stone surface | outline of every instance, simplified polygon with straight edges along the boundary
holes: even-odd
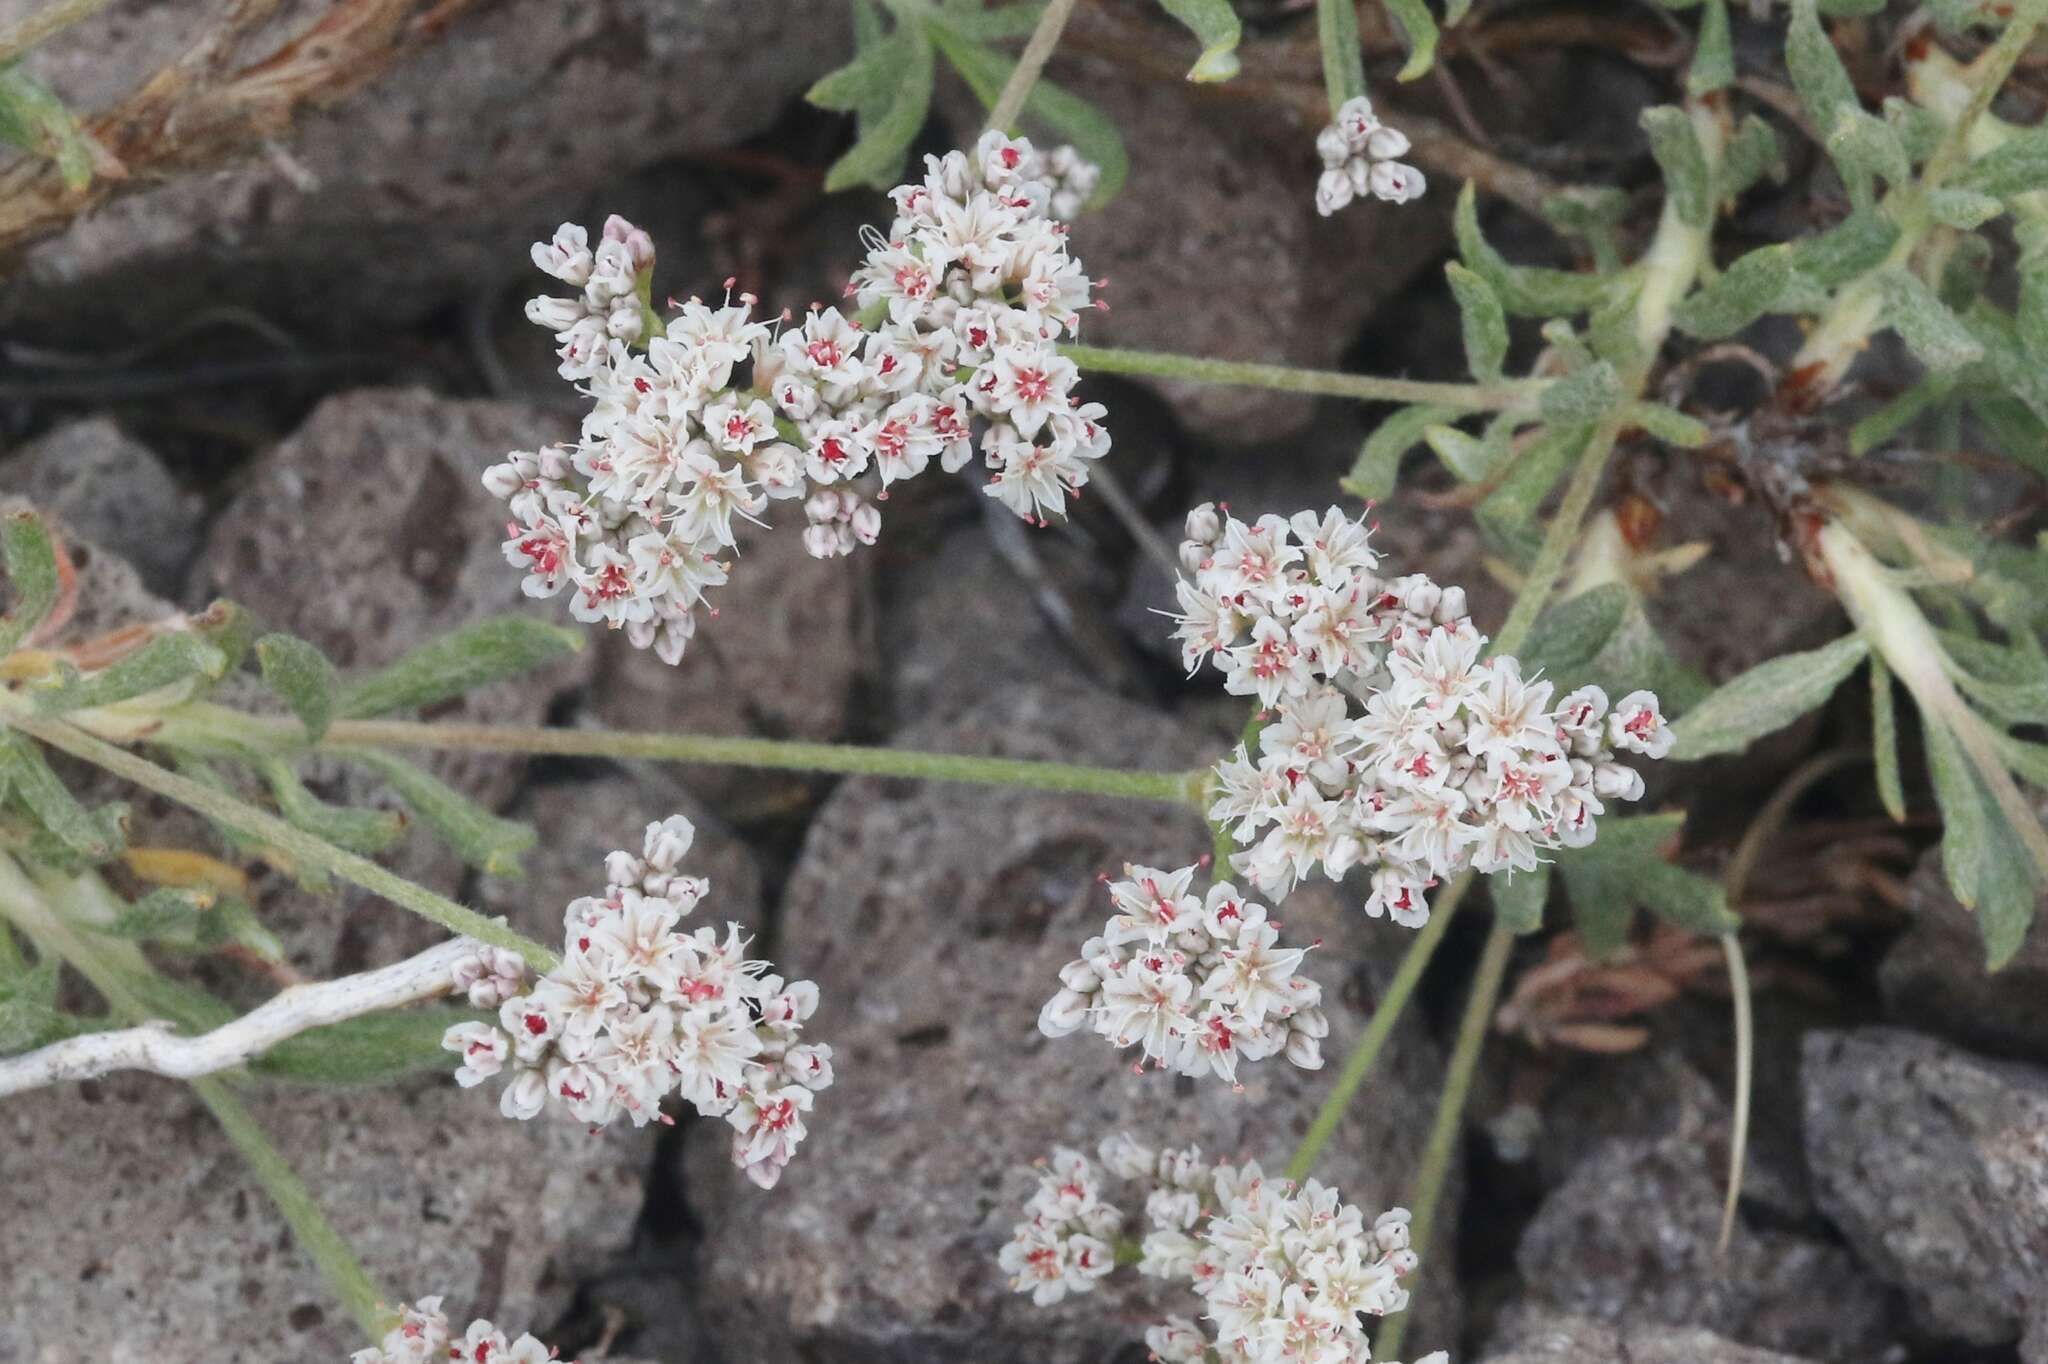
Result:
[[[1797,1357],[1734,1343],[1705,1329],[1630,1322],[1618,1326],[1584,1317],[1539,1313],[1521,1317],[1504,1330],[1493,1351],[1481,1356],[1481,1364],[1803,1364]]]
[[[1208,843],[1192,814],[1100,799],[860,779],[842,785],[816,819],[782,898],[777,967],[818,980],[823,1002],[810,1028],[836,1048],[837,1084],[819,1097],[808,1142],[778,1188],[768,1195],[743,1185],[726,1164],[724,1131],[698,1132],[690,1188],[705,1221],[700,1295],[731,1357],[830,1360],[1100,1361],[1137,1349],[1146,1316],[1195,1306],[1192,1295],[1126,1273],[1103,1291],[1040,1310],[1009,1290],[994,1260],[1029,1189],[1024,1168],[1057,1142],[1091,1147],[1113,1130],[1283,1164],[1333,1078],[1272,1061],[1243,1070],[1244,1090],[1145,1073],[1093,1035],[1047,1040],[1034,1019],[1063,965],[1108,914],[1098,876],[1131,861],[1173,867],[1195,859]],[[999,698],[948,723],[915,727],[892,740],[900,746],[1160,768],[1194,764],[1209,748],[1160,716],[1095,692],[1011,682]],[[1357,1205],[1376,1211],[1398,1200],[1419,1153],[1438,1057],[1409,1020],[1396,1033],[1372,1086],[1330,1145],[1322,1171]],[[1330,1005],[1332,1069],[1349,1048],[1407,937],[1364,918],[1346,892],[1299,889],[1281,911],[1293,941],[1323,940],[1309,964]],[[1424,1350],[1455,1338],[1455,1290],[1424,1272],[1414,1338]]]
[[[700,615],[696,634],[679,665],[664,664],[652,651],[633,649],[620,632],[596,639],[600,673],[589,698],[594,717],[613,729],[683,731],[715,735],[827,740],[847,738],[858,722],[857,693],[873,659],[867,601],[868,555],[825,561],[811,558],[801,546],[802,511],[788,502],[771,508],[772,529],[742,526],[729,580],[711,595],[719,616]],[[683,768],[692,788],[713,802],[754,805],[764,790],[785,783],[784,777],[728,768]]]
[[[768,128],[786,102],[843,59],[850,32],[838,0],[788,0],[771,6],[664,0],[515,1],[477,6],[385,76],[331,110],[302,117],[296,133],[218,173],[191,175],[117,201],[31,251],[0,314],[18,323],[75,333],[115,324],[140,331],[181,321],[197,306],[239,302],[321,333],[386,331],[475,293],[484,283],[524,274],[525,245],[583,205],[587,192],[660,159],[730,146]],[[129,0],[38,47],[28,63],[78,109],[98,111],[196,42],[218,9],[208,0]],[[304,31],[326,6],[288,0],[244,51],[256,59]],[[42,7],[41,0],[0,0],[0,28]]]
[[[1848,1364],[1878,1359],[1896,1338],[1898,1312],[1891,1295],[1842,1248],[1738,1220],[1725,1262],[1716,1254],[1727,1146],[1693,1124],[1661,1139],[1614,1139],[1598,1145],[1544,1203],[1522,1236],[1516,1259],[1532,1302],[1547,1308],[1612,1323],[1650,1322],[1714,1327],[1751,1344]]]
[[[122,554],[137,571],[144,586],[159,596],[177,598],[185,572],[200,542],[201,499],[182,491],[150,449],[125,435],[110,418],[100,417],[66,424],[10,454],[0,468],[0,490],[24,495],[38,506],[63,518],[74,532]]]
[[[228,1364],[339,1360],[365,1342],[218,1126],[183,1086],[151,1077],[127,1076],[15,1098],[0,1106],[6,1190],[0,1193],[0,1258],[7,1266],[7,1291],[0,1299],[0,1360],[30,1364],[89,1359],[121,1364],[203,1359]],[[377,1092],[266,1088],[248,1096],[254,1114],[384,1291],[404,1299],[445,1291],[452,1309],[543,1329],[566,1305],[579,1277],[622,1248],[630,1233],[652,1136],[627,1129],[593,1136],[578,1124],[543,1120],[521,1124],[500,1117],[491,1095],[437,1080]]]
[[[1878,979],[1890,1015],[1902,1023],[1941,1034],[1979,1051],[2048,1064],[2048,925],[2048,896],[2037,905],[2035,926],[2012,961],[1995,974],[1986,970],[1985,950],[1977,917],[1954,898],[1945,882],[1938,848],[1926,852],[1908,883],[1909,928],[1884,957]]]
[[[1873,1270],[1903,1289],[1918,1321],[1928,1331],[1979,1345],[2004,1344],[2026,1333],[2024,1352],[2048,1358],[2048,1340],[2036,1309],[2048,1296],[2048,1071],[1979,1058],[1936,1040],[1886,1027],[1814,1033],[1805,1040],[1807,1153],[1819,1206]]]

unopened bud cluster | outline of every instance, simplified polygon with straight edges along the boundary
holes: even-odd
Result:
[[[536,265],[580,293],[532,300],[528,317],[556,334],[563,377],[578,381],[593,402],[575,445],[513,454],[485,474],[485,487],[507,501],[513,518],[504,552],[537,598],[568,590],[574,617],[620,629],[671,664],[681,658],[708,590],[726,582],[737,520],[759,519],[771,500],[796,500],[806,515],[805,547],[814,557],[833,558],[875,541],[888,488],[938,462],[947,473],[965,468],[978,449],[989,475],[986,491],[1027,521],[1059,514],[1110,445],[1099,404],[1081,404],[1071,393],[1078,373],[1056,348],[1092,304],[1092,283],[1068,251],[1062,215],[1079,209],[1099,174],[1067,148],[1045,155],[992,131],[968,154],[928,157],[924,180],[892,191],[897,215],[887,236],[869,230],[866,257],[847,287],[862,309],[859,319],[822,307],[774,326],[754,319],[751,295],[713,307],[692,298],[664,322],[649,304],[654,253],[645,233],[614,217],[594,252],[583,229],[569,224],[532,252]]]
[[[558,1354],[528,1333],[511,1340],[488,1319],[475,1319],[461,1335],[456,1334],[441,1307],[442,1297],[434,1296],[400,1308],[400,1322],[386,1334],[381,1345],[353,1352],[350,1364],[444,1364],[448,1361],[461,1361],[465,1364],[550,1364]]]
[[[659,1117],[662,1099],[674,1092],[706,1116],[723,1116],[734,1129],[733,1160],[757,1185],[772,1187],[803,1137],[814,1093],[833,1083],[831,1048],[799,1041],[803,1022],[815,1011],[819,992],[808,980],[786,983],[764,961],[748,958],[739,925],[682,932],[678,927],[709,891],[708,881],[678,871],[695,835],[690,821],[678,815],[648,826],[640,855],[615,851],[606,860],[605,894],[573,901],[566,910],[563,961],[529,990],[503,999],[497,1025],[473,1021],[449,1029],[442,1045],[462,1056],[457,1082],[471,1087],[509,1067],[512,1075],[499,1105],[507,1116],[528,1120],[552,1104],[587,1124],[602,1125],[623,1114],[637,1126]]]
[[[1361,1318],[1401,1311],[1410,1297],[1402,1282],[1418,1265],[1408,1237],[1409,1213],[1395,1208],[1370,1224],[1331,1187],[1269,1179],[1259,1165],[1205,1161],[1197,1147],[1156,1151],[1120,1134],[1099,1144],[1100,1165],[1071,1148],[1058,1148],[1038,1174],[1038,1184],[998,1261],[1014,1287],[1044,1306],[1092,1289],[1114,1268],[1129,1218],[1106,1195],[1105,1174],[1125,1182],[1144,1209],[1144,1227],[1135,1262],[1140,1275],[1187,1282],[1201,1300],[1206,1328],[1190,1317],[1171,1315],[1145,1333],[1153,1358],[1175,1364],[1220,1360],[1228,1364],[1369,1364],[1372,1356]],[[1445,1364],[1440,1352],[1416,1364]]]
[[[1231,862],[1260,892],[1279,898],[1318,867],[1333,881],[1360,867],[1371,873],[1367,911],[1415,927],[1427,920],[1426,889],[1468,866],[1483,873],[1535,869],[1539,851],[1590,843],[1607,800],[1637,800],[1644,790],[1640,774],[1616,760],[1617,749],[1662,758],[1674,740],[1652,693],[1636,691],[1611,708],[1599,687],[1581,687],[1553,706],[1551,682],[1524,678],[1513,657],[1481,658],[1486,642],[1466,614],[1464,594],[1418,575],[1383,578],[1367,525],[1334,509],[1244,522],[1206,505],[1189,514],[1177,636],[1190,671],[1213,659],[1231,692],[1255,696],[1272,711],[1252,749],[1242,743],[1216,767],[1218,796],[1208,814],[1245,847]]]
[[[1195,866],[1169,872],[1133,866],[1108,887],[1116,913],[1060,973],[1061,989],[1041,1010],[1038,1028],[1049,1037],[1065,1036],[1086,1026],[1120,1047],[1139,1046],[1146,1061],[1191,1077],[1212,1073],[1234,1083],[1238,1063],[1283,1054],[1295,1065],[1314,1070],[1322,1065],[1320,1041],[1329,1032],[1318,984],[1297,974],[1306,949],[1278,947],[1278,928],[1263,906],[1245,901],[1228,882],[1214,884],[1204,897],[1190,892]]]
[[[1419,198],[1426,190],[1426,179],[1418,169],[1399,160],[1410,150],[1410,140],[1399,131],[1378,121],[1368,98],[1359,95],[1342,104],[1333,122],[1320,131],[1315,144],[1324,168],[1317,185],[1316,202],[1319,213],[1329,217],[1360,197],[1369,196],[1397,204]]]

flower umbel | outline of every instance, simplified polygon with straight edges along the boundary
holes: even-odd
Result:
[[[399,1323],[386,1334],[381,1345],[353,1352],[350,1364],[441,1364],[452,1359],[472,1364],[549,1364],[557,1359],[557,1353],[528,1333],[511,1340],[489,1320],[477,1318],[458,1336],[441,1308],[442,1298],[434,1295],[401,1307]]]
[[[1245,847],[1231,863],[1261,893],[1279,897],[1318,868],[1335,881],[1356,867],[1371,874],[1367,911],[1415,928],[1428,920],[1425,892],[1440,879],[1470,867],[1482,873],[1535,869],[1540,851],[1591,843],[1605,801],[1639,799],[1643,778],[1616,758],[1616,749],[1661,758],[1674,742],[1653,694],[1635,691],[1611,709],[1602,689],[1587,685],[1554,702],[1552,682],[1525,677],[1513,656],[1483,657],[1486,642],[1466,613],[1464,592],[1417,575],[1383,578],[1367,525],[1334,508],[1248,524],[1206,505],[1189,514],[1176,630],[1190,671],[1212,660],[1232,693],[1256,697],[1271,713],[1253,745],[1241,744],[1217,766],[1211,817]]]
[[[723,1116],[734,1129],[733,1161],[762,1187],[773,1187],[803,1136],[814,1093],[833,1083],[831,1047],[800,1042],[802,1024],[815,1010],[819,992],[810,981],[785,982],[765,961],[748,958],[739,925],[684,932],[677,926],[709,892],[708,882],[678,871],[695,835],[689,820],[679,815],[648,825],[640,855],[617,851],[606,858],[604,895],[578,899],[567,906],[562,964],[527,991],[503,999],[497,1024],[459,1023],[444,1035],[443,1045],[463,1057],[455,1078],[467,1088],[511,1067],[500,1105],[506,1116],[527,1120],[553,1104],[583,1122],[601,1126],[623,1113],[637,1126],[659,1117],[662,1099],[675,1092],[705,1116]]]
[[[1090,193],[1099,172],[1066,147],[1044,154],[993,131],[968,152],[928,158],[925,179],[893,191],[897,215],[887,235],[868,231],[866,257],[846,288],[862,309],[858,318],[821,306],[774,326],[755,319],[750,294],[714,307],[692,297],[664,321],[650,303],[655,249],[645,233],[614,216],[593,252],[584,229],[568,224],[532,251],[539,268],[579,291],[574,297],[533,299],[527,315],[556,335],[561,375],[579,383],[593,403],[574,445],[512,454],[483,477],[512,513],[504,552],[536,598],[568,590],[572,616],[618,629],[671,664],[681,659],[709,590],[726,582],[738,521],[760,519],[773,501],[796,501],[806,514],[805,549],[816,558],[842,557],[876,541],[889,488],[937,463],[946,473],[962,470],[979,450],[989,477],[985,491],[1029,522],[1060,514],[1110,446],[1101,407],[1073,397],[1077,371],[1056,349],[1092,302],[1093,284],[1068,252],[1063,221]]]
[[[1317,183],[1316,202],[1320,215],[1330,216],[1360,197],[1370,196],[1398,204],[1421,197],[1427,186],[1421,171],[1399,160],[1411,149],[1408,137],[1378,120],[1368,99],[1361,95],[1344,102],[1334,120],[1319,133],[1315,145],[1325,168]]]
[[[1092,1289],[1114,1266],[1113,1247],[1126,1230],[1126,1215],[1105,1199],[1105,1173],[1130,1184],[1133,1202],[1144,1206],[1146,1227],[1136,1255],[1140,1275],[1186,1282],[1200,1299],[1207,1328],[1190,1317],[1170,1316],[1145,1332],[1154,1358],[1176,1364],[1216,1360],[1228,1364],[1369,1364],[1372,1356],[1361,1318],[1403,1310],[1410,1296],[1401,1283],[1419,1263],[1408,1243],[1408,1212],[1394,1208],[1370,1224],[1331,1187],[1269,1179],[1257,1163],[1207,1162],[1197,1147],[1155,1151],[1120,1133],[1099,1144],[1100,1166],[1072,1148],[1057,1148],[999,1259],[1014,1288],[1044,1306]],[[1446,1364],[1440,1352],[1416,1364]]]
[[[1297,973],[1306,949],[1278,947],[1278,924],[1268,919],[1266,907],[1245,901],[1231,883],[1218,882],[1202,897],[1190,892],[1195,866],[1170,872],[1131,865],[1109,889],[1116,912],[1060,975],[1062,989],[1042,1008],[1038,1028],[1048,1036],[1064,1036],[1086,1026],[1121,1047],[1141,1046],[1145,1060],[1189,1076],[1212,1073],[1235,1083],[1238,1063],[1283,1054],[1298,1067],[1321,1067],[1320,1041],[1328,1032],[1319,985]]]

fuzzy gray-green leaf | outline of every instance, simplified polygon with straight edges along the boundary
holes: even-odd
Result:
[[[1687,761],[1739,750],[1761,736],[1772,733],[1822,704],[1870,651],[1861,635],[1849,635],[1819,649],[1788,654],[1764,662],[1730,680],[1672,725],[1676,740],[1671,756]]]
[[[509,615],[478,622],[446,638],[422,645],[385,669],[346,688],[335,711],[339,718],[358,719],[437,704],[494,681],[524,673],[582,648],[579,634],[525,616]]]
[[[299,719],[310,742],[320,742],[333,718],[340,682],[335,669],[322,651],[308,641],[287,634],[273,633],[256,642],[256,652],[263,679]]]
[[[1227,80],[1236,75],[1242,65],[1235,52],[1241,40],[1241,24],[1228,0],[1159,0],[1163,9],[1189,29],[1203,45],[1203,52],[1188,73],[1188,80],[1198,82],[1213,82]]]
[[[1505,312],[1498,296],[1484,278],[1465,266],[1453,262],[1446,265],[1446,275],[1460,312],[1462,337],[1469,370],[1475,379],[1488,383],[1497,381],[1501,376],[1509,342]]]
[[[60,584],[55,546],[43,518],[31,511],[9,512],[0,526],[0,556],[3,560],[13,601],[8,612],[0,621],[0,657],[6,656],[27,640],[48,615],[57,598]]]

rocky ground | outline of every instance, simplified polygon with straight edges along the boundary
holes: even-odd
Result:
[[[228,596],[358,668],[522,603],[477,473],[506,450],[557,436],[575,409],[537,334],[517,321],[526,242],[564,217],[624,211],[653,228],[676,293],[736,277],[779,304],[835,293],[878,198],[817,193],[848,129],[792,100],[843,55],[842,5],[506,0],[266,157],[140,193],[32,250],[0,294],[0,487],[57,513],[86,550],[88,609],[110,625]],[[1239,1094],[1132,1075],[1096,1048],[1046,1045],[1031,1024],[1051,973],[1100,909],[1096,876],[1127,859],[1189,860],[1205,843],[1189,817],[1038,795],[593,762],[445,761],[439,775],[543,833],[522,883],[478,877],[424,841],[395,855],[403,872],[543,934],[631,828],[678,808],[696,818],[717,912],[760,932],[777,962],[819,981],[840,1073],[784,1186],[763,1194],[725,1165],[722,1131],[515,1126],[438,1078],[389,1092],[266,1090],[254,1107],[381,1281],[541,1328],[566,1347],[649,1361],[1137,1361],[1145,1299],[1111,1293],[1034,1312],[994,1269],[1031,1158],[1119,1127],[1283,1161],[1331,1075],[1260,1074]],[[1757,919],[1760,1057],[1749,1176],[1728,1252],[1716,1248],[1731,1115],[1727,1009],[1711,978],[1656,1014],[1641,1050],[1605,1058],[1494,1040],[1410,1346],[1498,1364],[2048,1364],[2048,935],[1993,981],[1983,977],[1974,925],[1945,892],[1924,825],[1870,844],[1872,801],[1853,774],[1802,807],[1811,849],[1863,849],[1828,872],[1823,919]],[[845,740],[1146,766],[1194,766],[1227,742],[1238,712],[1180,677],[1156,614],[1171,588],[1095,498],[1069,527],[1025,535],[958,484],[900,497],[878,552],[820,565],[788,534],[762,535],[682,668],[602,642],[548,674],[467,697],[447,717]],[[128,1077],[0,1106],[0,1362],[338,1359],[359,1342],[206,1115],[172,1083]],[[1449,378],[1458,364],[1454,315],[1421,281],[1448,252],[1447,192],[1406,214],[1314,218],[1306,134],[1284,110],[1218,107],[1090,58],[1070,78],[1117,115],[1132,145],[1131,187],[1073,238],[1116,304],[1090,339]],[[1243,515],[1327,503],[1374,414],[1284,395],[1104,383],[1121,483],[1165,532],[1191,502],[1224,497]],[[1721,504],[1681,469],[1628,470],[1666,509],[1665,541],[1708,540],[1713,556],[1666,586],[1657,611],[1678,651],[1717,678],[1830,630],[1832,603],[1780,560],[1763,516]],[[1478,938],[1462,924],[1328,1157],[1329,1174],[1368,1208],[1396,1201],[1411,1176]],[[325,974],[392,958],[433,936],[387,904],[268,885],[263,908],[301,969]],[[50,80],[87,105],[164,60],[204,4],[126,1],[37,56]],[[1403,945],[1344,889],[1300,891],[1287,916],[1314,929],[1338,1055],[1367,1019]],[[1783,772],[1850,722],[1828,714],[1753,756],[1665,774],[1658,799],[1694,812],[1693,854],[1710,867]],[[1413,568],[1468,585],[1484,621],[1505,609],[1467,515],[1429,505],[1426,476],[1382,508],[1382,547]],[[1589,56],[1553,115],[1644,97],[1634,68]],[[1633,119],[1578,173],[1641,179]],[[943,92],[928,144],[945,146],[974,116],[961,91]]]

